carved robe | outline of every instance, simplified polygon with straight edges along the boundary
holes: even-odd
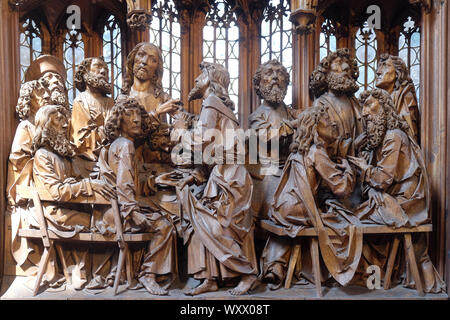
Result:
[[[188,185],[181,189],[177,188],[177,193],[182,207],[183,223],[189,224],[184,230],[184,240],[188,247],[188,273],[199,279],[223,277],[223,279],[258,273],[253,238],[253,220],[249,211],[250,207],[253,188],[251,178],[244,165],[236,164],[215,164],[212,168],[202,197],[199,201],[191,192]],[[209,129],[215,129],[224,134],[227,128],[235,130],[239,128],[239,123],[232,111],[216,96],[212,94],[204,100],[199,119],[200,125],[191,131],[192,137],[191,141],[200,146],[200,150],[204,150],[210,144],[215,148],[223,148],[223,144],[217,140],[213,142],[203,134]],[[235,161],[238,156],[234,148],[239,141],[235,140],[227,146]],[[240,150],[244,150],[242,145]]]
[[[409,129],[407,133],[412,136],[419,145],[420,143],[420,114],[416,97],[414,85],[410,83],[405,86],[403,86],[398,90],[393,91],[391,95],[394,103],[395,108],[400,116],[408,123]]]
[[[295,119],[297,111],[289,108],[283,103],[278,108],[262,105],[253,113],[249,117],[249,125],[250,129],[255,129],[258,139],[263,139],[262,143],[267,145],[266,154],[258,153],[259,164],[253,168],[253,166],[247,166],[253,178],[254,189],[251,210],[254,217],[265,220],[275,191],[274,185],[278,185],[282,170],[289,155],[289,147],[294,130],[288,122]],[[279,145],[279,154],[270,154],[270,141],[276,141]],[[266,135],[260,135],[265,129]]]
[[[273,202],[269,212],[270,219],[276,224],[283,227],[287,235],[294,238],[299,231],[307,227],[314,227],[319,233],[320,227],[318,220],[335,231],[336,235],[323,238],[319,236],[319,243],[322,251],[334,248],[334,259],[325,259],[325,263],[332,274],[341,285],[345,285],[351,280],[358,265],[362,246],[362,233],[352,225],[352,217],[347,215],[346,210],[341,207],[337,201],[333,201],[333,205],[322,205],[332,210],[322,214],[317,210],[321,207],[317,202],[317,194],[325,185],[335,195],[339,197],[347,197],[353,190],[355,179],[353,171],[342,170],[331,160],[324,147],[313,144],[305,155],[297,152],[290,155],[275,193]],[[275,274],[281,282],[285,277],[292,244],[287,240],[270,234],[262,255],[262,278],[269,273]],[[304,270],[296,270],[305,274]]]
[[[372,165],[362,172],[362,179],[365,184],[380,191],[383,196],[384,203],[379,206],[374,203],[365,202],[355,211],[355,215],[364,223],[373,223],[398,227],[407,226],[417,226],[430,221],[429,210],[429,188],[424,159],[419,147],[411,136],[399,129],[394,129],[386,132],[383,142],[374,152]],[[445,291],[446,286],[434,267],[428,254],[428,237],[423,234],[415,234],[413,238],[413,245],[419,269],[420,276],[423,281],[425,292],[437,292]],[[379,239],[364,244],[362,263],[360,267],[362,275],[369,264],[375,264],[385,267],[390,246],[390,239]],[[406,271],[405,286],[414,288],[415,284],[407,264]]]
[[[42,148],[36,151],[33,163],[33,177],[36,187],[45,189],[52,197],[56,202],[62,202],[74,199],[80,196],[93,196],[93,191],[89,179],[76,180],[72,175],[72,165],[69,159],[62,157],[46,149]],[[48,202],[42,201],[44,215],[47,221],[47,225],[48,229],[58,233],[58,231],[71,231],[71,235],[87,230],[90,226],[90,214],[86,212],[80,211],[81,206],[76,204]],[[77,245],[75,246],[68,246],[68,250],[65,250],[65,255],[70,253],[73,261],[67,260],[68,267],[72,275],[72,285],[77,289],[81,289],[87,280],[86,267],[85,261],[89,248],[85,245]]]
[[[34,216],[27,200],[20,198],[16,193],[16,186],[21,185],[30,186],[32,179],[32,170],[33,166],[32,155],[32,142],[35,132],[35,126],[28,120],[22,120],[19,124],[16,130],[8,161],[7,196],[11,211],[11,223],[12,235],[11,244],[12,254],[18,266],[22,266],[26,261],[28,257],[35,266],[39,263],[39,256],[33,252],[38,252],[36,245],[26,239],[18,236],[19,229],[24,228],[29,228],[33,226],[38,226]]]
[[[338,127],[338,138],[336,142],[337,148],[337,156],[345,157],[348,152],[352,156],[354,153],[353,147],[348,145],[349,139],[353,140],[361,134],[363,130],[363,122],[359,103],[354,96],[348,97],[344,95],[338,96],[330,92],[326,92],[314,101],[314,106],[327,106],[330,119],[336,122]]]
[[[109,111],[114,104],[114,100],[105,96],[100,100],[94,99],[88,92],[84,91],[77,96],[73,103],[71,123],[71,137],[77,149],[77,156],[73,159],[78,174],[84,177],[88,177],[98,158],[99,150],[105,137],[104,130],[104,124]]]
[[[153,237],[149,244],[140,269],[140,276],[149,273],[160,275],[172,274],[176,274],[176,235],[175,228],[165,216],[158,212],[153,212],[154,208],[145,208],[146,206],[138,202],[136,184],[138,165],[136,158],[134,142],[124,137],[118,137],[109,147],[104,147],[100,155],[99,162],[100,173],[110,184],[116,188],[121,216],[125,218],[134,212],[145,213],[146,218],[151,222],[151,228],[145,232],[153,232]],[[125,224],[124,232],[135,231],[142,231],[135,227],[131,221]]]

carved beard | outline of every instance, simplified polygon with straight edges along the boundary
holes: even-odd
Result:
[[[387,121],[386,116],[383,110],[380,111],[376,116],[370,115],[367,116],[366,124],[367,128],[366,129],[368,138],[367,139],[367,147],[369,150],[373,150],[379,146],[382,142],[384,138],[387,128],[386,129]]]
[[[107,81],[105,77],[101,75],[97,75],[91,72],[88,72],[85,76],[85,80],[87,85],[93,88],[98,90],[104,95],[110,94],[112,90],[112,88],[111,84]]]
[[[194,100],[203,98],[204,92],[205,92],[205,88],[201,87],[200,85],[196,84],[192,90],[190,92],[188,96],[188,101],[192,101]]]
[[[287,92],[287,87],[283,88],[280,88],[277,82],[272,82],[269,84],[260,86],[259,91],[260,89],[261,96],[262,98],[270,103],[277,104],[279,104],[283,102]]]
[[[75,148],[70,142],[66,135],[66,134],[58,132],[52,128],[48,127],[44,131],[42,136],[44,140],[51,149],[52,150],[59,155],[65,157],[70,157],[75,155]]]
[[[52,104],[64,106],[64,107],[68,108],[68,100],[66,95],[62,92],[61,92],[59,88],[55,89],[51,92],[51,98]]]
[[[327,73],[327,80],[328,88],[336,94],[339,95],[345,94],[344,95],[350,96],[357,92],[359,88],[355,80],[349,76],[347,72],[338,73],[332,72]]]
[[[150,77],[150,79],[149,80],[148,74],[148,70],[142,65],[136,65],[133,69],[133,73],[135,77],[141,81],[151,80],[149,81],[154,85],[156,85],[158,78],[156,70]]]

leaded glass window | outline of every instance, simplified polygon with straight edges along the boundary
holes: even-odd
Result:
[[[82,40],[82,34],[79,30],[74,29],[67,31],[65,38],[63,46],[63,55],[64,57],[63,62],[65,66],[67,73],[67,78],[66,85],[68,92],[68,96],[71,105],[78,92],[74,85],[74,78],[77,66],[81,63],[84,58],[84,44]]]
[[[373,89],[375,84],[375,79],[377,64],[377,41],[376,34],[374,29],[368,27],[366,22],[363,27],[358,29],[356,34],[355,41],[356,61],[357,59],[359,70],[359,77],[356,82],[361,86],[357,94],[358,95],[365,90]]]
[[[276,59],[285,66],[290,75],[291,83],[288,88],[287,94],[284,102],[288,105],[292,103],[292,68],[293,62],[292,39],[292,24],[289,20],[290,10],[290,0],[271,0],[263,13],[263,20],[261,24],[261,62],[264,63],[272,59]]]
[[[115,17],[112,14],[108,19],[104,27],[103,38],[103,54],[105,61],[108,65],[109,69],[109,78],[111,82],[113,90],[113,97],[117,98],[118,95],[122,86],[122,65],[121,36],[121,32],[120,27]]]
[[[203,29],[203,59],[206,61],[221,64],[230,72],[230,82],[229,93],[230,97],[235,104],[235,113],[239,116],[238,92],[239,94],[239,29],[236,16],[231,10],[231,6],[226,1],[210,1],[211,8],[206,17],[206,23]]]
[[[39,27],[33,19],[27,18],[24,23],[20,25],[20,54],[21,76],[21,82],[24,83],[24,76],[27,69],[30,66],[31,62],[42,54],[42,35],[41,31]]]
[[[327,56],[332,52],[335,52],[337,48],[336,47],[336,29],[333,23],[328,19],[327,19],[322,23],[321,27],[320,40],[320,60],[321,60]]]
[[[413,21],[411,17],[408,17],[407,21],[403,24],[403,28],[400,33],[399,42],[399,55],[405,62],[408,68],[416,90],[418,100],[420,96],[420,44],[421,40],[420,27]]]
[[[162,83],[165,91],[173,98],[180,98],[181,94],[181,39],[180,26],[178,18],[178,13],[172,0],[169,1],[157,0],[152,9],[152,13],[153,17],[150,28],[150,41],[154,44],[160,47],[163,56],[164,66],[164,71]]]

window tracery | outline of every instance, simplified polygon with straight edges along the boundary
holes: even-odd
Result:
[[[42,54],[42,33],[37,23],[31,18],[27,18],[20,26],[20,55],[21,77],[21,82],[24,83],[24,76],[27,69],[30,66],[31,62]]]
[[[407,21],[403,24],[403,28],[400,32],[399,43],[399,55],[405,62],[408,68],[411,78],[413,81],[418,99],[419,99],[420,95],[420,49],[421,37],[420,28],[412,18],[408,17]]]
[[[374,88],[376,71],[377,67],[377,47],[378,49],[377,37],[374,29],[368,27],[367,22],[365,22],[363,26],[357,30],[355,41],[356,61],[357,59],[359,70],[359,76],[356,82],[361,86],[357,93],[357,97],[362,91]]]
[[[74,79],[77,66],[81,63],[84,58],[84,44],[80,30],[72,29],[66,32],[64,41],[63,46],[63,62],[67,72],[67,78],[66,85],[68,92],[68,96],[71,105],[78,92],[74,85]]]
[[[150,28],[150,41],[156,45],[159,46],[162,52],[164,64],[163,85],[165,91],[173,98],[181,98],[181,35],[180,26],[178,18],[178,12],[172,0],[169,1],[157,0],[152,10],[153,17]]]
[[[117,98],[118,95],[122,86],[122,73],[123,67],[122,62],[121,37],[121,32],[120,27],[116,19],[113,15],[110,15],[104,27],[103,38],[103,56],[109,68],[109,78],[111,82],[113,90],[112,94],[113,98]]]

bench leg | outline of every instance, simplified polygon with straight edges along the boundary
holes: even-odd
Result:
[[[71,279],[69,275],[69,274],[65,257],[63,252],[62,247],[60,244],[55,244],[55,246],[57,253],[60,258],[63,269],[63,272],[67,283],[70,284],[71,284]]]
[[[319,257],[319,251],[318,240],[316,237],[312,237],[311,242],[311,254],[313,270],[315,284],[316,290],[318,297],[322,297],[321,282],[320,264]]]
[[[412,275],[415,282],[416,288],[417,291],[420,296],[424,296],[424,292],[416,260],[412,243],[411,234],[409,233],[405,233],[404,236],[404,240],[407,259],[408,263],[409,263]]]
[[[384,289],[387,290],[391,287],[391,278],[394,265],[400,241],[398,237],[394,237],[394,239],[392,247],[389,256],[386,270],[384,280]]]
[[[287,274],[285,282],[285,288],[288,289],[290,288],[293,275],[301,249],[300,244],[296,244],[294,247],[290,257]]]
[[[50,248],[44,247],[44,251],[40,260],[39,265],[38,273],[33,292],[33,296],[36,296],[39,290],[42,279],[43,276],[47,268],[50,256],[53,250],[53,242],[50,242]]]

